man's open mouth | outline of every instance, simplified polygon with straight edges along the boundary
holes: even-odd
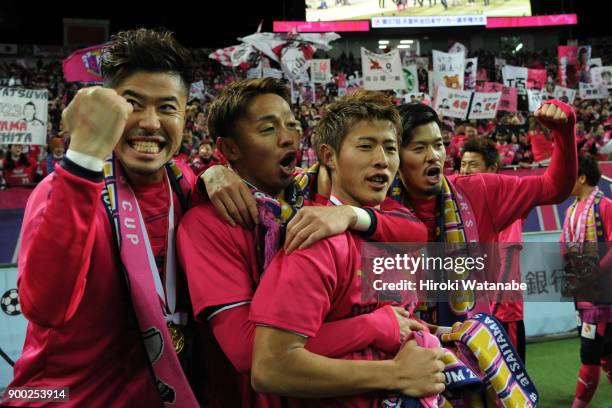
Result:
[[[377,174],[366,178],[367,182],[371,185],[376,188],[383,188],[388,185],[389,180],[389,176],[385,174]]]
[[[297,156],[295,151],[290,151],[292,152],[287,152],[281,159],[279,164],[280,164],[281,169],[284,173],[289,175],[293,175],[293,173],[297,164]]]
[[[433,184],[437,184],[440,180],[441,172],[441,168],[437,166],[435,166],[426,170],[425,175],[429,182]]]

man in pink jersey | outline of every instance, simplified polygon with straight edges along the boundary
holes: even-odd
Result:
[[[499,234],[498,239],[500,254],[500,268],[495,277],[497,282],[507,282],[512,279],[520,281],[520,254],[522,239],[522,219],[519,219]],[[462,147],[461,166],[461,175],[468,175],[478,173],[497,173],[499,164],[499,154],[495,144],[488,140],[470,140]],[[523,362],[525,362],[525,329],[523,319],[523,311],[524,307],[522,301],[514,300],[510,302],[492,302],[492,313],[503,325]]]
[[[340,358],[330,358],[312,351],[307,345],[327,325],[379,310],[385,306],[384,302],[362,298],[361,246],[365,239],[351,231],[321,240],[310,247],[290,253],[280,251],[265,271],[251,305],[250,320],[257,324],[253,354],[252,381],[255,390],[288,396],[288,406],[372,407],[384,405],[391,394],[419,397],[436,395],[444,390],[443,364],[440,360],[442,353],[440,348],[428,349],[417,347],[413,340],[397,353],[388,353],[376,344],[349,352]],[[332,175],[330,204],[377,208],[383,203],[399,164],[400,124],[397,115],[390,116],[384,112],[395,111],[387,99],[376,93],[358,92],[330,105],[327,112],[315,129],[313,140],[321,163]]]
[[[64,126],[71,134],[71,144],[61,165],[34,190],[26,207],[19,260],[18,287],[23,313],[30,321],[22,355],[15,365],[15,376],[9,387],[69,387],[66,407],[199,406],[178,360],[186,341],[184,330],[188,309],[184,278],[177,268],[174,252],[174,229],[186,209],[193,180],[187,167],[180,168],[169,161],[180,144],[185,119],[184,115],[191,78],[191,58],[188,50],[178,44],[170,32],[140,29],[118,33],[107,45],[101,59],[104,86],[81,89],[63,113]],[[5,401],[9,406],[41,406],[49,403],[13,399]]]
[[[403,142],[400,152],[401,161],[400,172],[404,187],[403,195],[398,198],[428,226],[429,241],[453,244],[472,242],[492,243],[497,241],[498,234],[517,220],[527,215],[530,210],[536,206],[561,202],[569,195],[576,177],[576,148],[574,138],[575,114],[571,107],[556,100],[551,100],[544,103],[535,113],[535,117],[545,126],[551,130],[555,143],[550,165],[543,176],[517,177],[495,174],[476,174],[470,177],[444,176],[442,172],[446,152],[443,144],[438,116],[434,110],[423,104],[407,104],[399,107],[403,120]],[[475,312],[490,313],[490,309],[477,310],[472,303],[466,302],[458,306],[451,304],[440,304],[429,313],[425,320],[432,324],[449,325],[456,321],[465,319]],[[443,208],[453,208],[457,211],[442,211]]]
[[[570,252],[583,245],[583,250],[578,252],[586,253],[596,245],[602,246],[612,242],[612,201],[603,195],[597,186],[602,175],[596,159],[592,156],[579,157],[578,166],[578,177],[572,193],[577,198],[567,212],[561,238]],[[575,397],[572,408],[582,408],[587,407],[594,395],[598,386],[600,377],[600,369],[604,370],[609,382],[612,383],[612,306],[583,301],[578,301],[577,305],[579,321],[581,366],[579,372],[576,387]],[[603,272],[610,273],[610,253],[602,259],[600,267]]]
[[[261,280],[270,254],[275,254],[281,244],[279,235],[273,232],[287,220],[277,224],[267,216],[277,207],[278,213],[272,216],[280,222],[286,213],[298,212],[291,222],[309,224],[311,212],[299,207],[307,203],[307,183],[301,186],[294,178],[298,135],[295,120],[290,108],[288,88],[277,80],[269,78],[261,80],[240,81],[226,87],[211,105],[209,123],[211,134],[218,138],[218,144],[236,172],[250,188],[249,195],[254,194],[260,205],[260,224],[254,229],[231,226],[217,213],[213,204],[208,202],[193,208],[184,219],[178,231],[179,257],[187,274],[194,312],[206,339],[203,345],[207,351],[207,405],[280,406],[283,401],[278,397],[255,393],[250,386],[250,375],[254,326],[248,319],[251,301]],[[404,309],[387,306],[376,311],[349,319],[324,324],[307,346],[313,352],[332,357],[373,346],[390,353],[395,352],[411,327],[420,327],[409,322]],[[311,208],[316,212],[329,212],[330,225],[319,238],[345,231],[348,227],[359,230],[372,239],[426,240],[424,228],[404,209],[390,201],[391,208],[382,213],[375,210],[347,206]],[[399,122],[396,110],[387,101],[383,113]],[[401,226],[399,235],[395,226]]]

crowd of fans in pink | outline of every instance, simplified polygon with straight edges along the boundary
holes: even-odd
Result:
[[[0,78],[14,78],[14,85],[32,89],[48,89],[48,146],[0,145],[0,189],[35,184],[52,171],[55,164],[61,160],[69,142],[69,134],[63,130],[61,119],[62,112],[82,85],[64,82],[61,61],[42,62],[38,61],[35,68],[27,68],[17,63],[0,63]],[[447,152],[446,173],[453,173],[459,170],[461,149],[466,140],[473,138],[488,138],[496,142],[500,155],[501,167],[514,165],[526,168],[548,164],[553,148],[552,138],[528,112],[511,112],[499,111],[496,118],[491,120],[464,121],[448,118],[444,119],[443,134]],[[196,58],[201,64],[196,71],[196,81],[203,80],[205,90],[203,99],[193,98],[188,103],[183,141],[176,158],[188,162],[196,174],[215,164],[224,162],[207,132],[207,113],[211,101],[224,85],[246,76],[244,71],[227,69],[203,53]],[[332,60],[333,80],[326,85],[317,87],[315,100],[303,98],[295,103],[295,113],[301,122],[302,136],[298,160],[302,167],[308,167],[316,162],[316,156],[310,145],[310,135],[314,125],[324,113],[324,106],[339,95],[338,81],[340,72],[349,80],[361,71],[359,59],[342,54],[340,58]],[[600,161],[605,161],[612,150],[612,98],[605,100],[582,100],[576,96],[574,104],[577,114],[577,140],[580,154],[596,156]],[[481,52],[470,55],[478,57],[479,66],[487,68],[489,80],[501,83],[501,71],[495,68],[494,57],[504,57],[508,64],[548,70],[548,81],[545,91],[552,95],[557,76],[556,53],[546,51],[540,52],[503,55]],[[593,48],[593,55],[602,56],[603,65],[609,65],[612,59],[607,50]],[[427,71],[420,69],[419,76],[421,91],[427,92]],[[390,92],[390,96],[395,97],[398,104],[407,97]]]

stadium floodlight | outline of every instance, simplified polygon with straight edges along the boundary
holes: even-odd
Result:
[[[379,45],[386,45],[390,43],[390,41],[388,40],[380,40],[378,41]]]
[[[399,49],[404,49],[411,48],[411,45],[409,44],[400,44],[396,47]]]
[[[401,39],[400,44],[413,44],[414,42],[414,40],[402,40]]]
[[[387,45],[379,45],[378,48],[381,49],[386,49],[387,47]]]

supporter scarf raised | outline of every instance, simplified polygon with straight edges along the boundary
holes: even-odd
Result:
[[[118,160],[113,157],[104,164],[105,187],[101,196],[110,218],[132,303],[160,397],[165,406],[182,407],[194,407],[198,404],[179,362],[167,323],[170,322],[182,324],[181,314],[176,312],[176,258],[174,254],[174,230],[173,189],[180,198],[181,204],[186,210],[186,200],[190,187],[182,175],[179,168],[171,162],[165,166],[165,180],[169,185],[168,191],[170,204],[169,215],[168,241],[166,257],[166,280],[164,289],[151,248],[145,224],[135,195]]]
[[[260,278],[278,250],[284,239],[285,228],[287,224],[304,204],[305,199],[308,199],[310,191],[316,182],[318,163],[308,169],[300,172],[294,176],[292,183],[284,190],[280,198],[275,198],[261,191],[256,187],[247,182],[257,202],[260,222],[255,229],[255,233],[259,267],[260,267]]]

